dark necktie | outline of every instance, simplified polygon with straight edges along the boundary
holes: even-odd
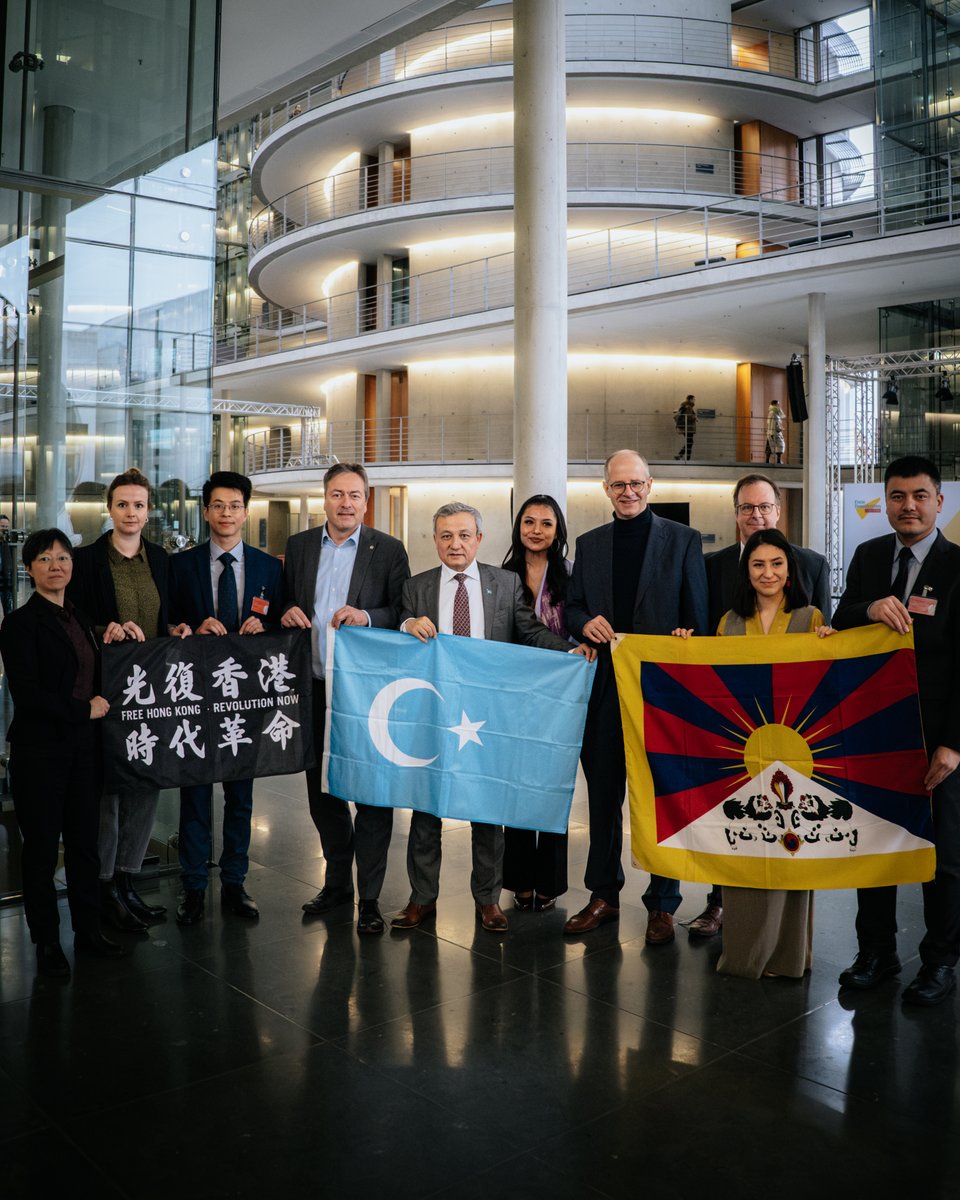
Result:
[[[230,552],[224,552],[218,559],[223,568],[218,583],[218,598],[217,609],[219,621],[224,625],[228,632],[236,632],[239,627],[238,598],[235,574],[232,568],[235,558]]]
[[[457,572],[454,577],[457,581],[457,590],[454,597],[452,631],[453,635],[469,637],[471,633],[471,627],[469,599],[465,584],[466,574]]]
[[[898,556],[898,571],[892,587],[892,594],[902,602],[906,602],[906,593],[909,570],[914,557],[909,547],[902,547]]]

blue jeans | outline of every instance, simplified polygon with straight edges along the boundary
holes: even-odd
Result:
[[[183,886],[189,890],[205,890],[207,885],[208,865],[212,851],[211,805],[213,789],[212,784],[181,788],[181,804],[179,834],[179,855]],[[219,862],[222,885],[242,885],[247,874],[253,800],[253,779],[224,782],[223,847]]]

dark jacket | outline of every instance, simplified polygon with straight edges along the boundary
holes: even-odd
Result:
[[[216,616],[210,568],[210,542],[206,541],[191,549],[170,557],[169,611],[172,625],[186,623],[195,631],[206,618]],[[244,594],[240,601],[239,624],[252,616],[259,616],[265,629],[278,628],[283,609],[282,566],[279,559],[244,542]],[[265,614],[254,613],[252,606],[253,599],[260,597],[267,601],[269,606]]]
[[[116,595],[108,555],[110,532],[103,534],[94,544],[75,550],[73,576],[65,594],[76,606],[89,615],[95,625],[104,627],[111,622],[119,620]],[[147,637],[166,636],[168,632],[168,569],[169,559],[167,554],[160,546],[143,539],[148,564],[160,598],[160,608],[156,630],[143,630]]]

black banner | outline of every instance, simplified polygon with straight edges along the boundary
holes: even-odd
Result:
[[[191,636],[103,646],[103,694],[112,707],[103,724],[106,788],[163,788],[294,773],[313,765],[311,644],[309,630],[255,635]]]

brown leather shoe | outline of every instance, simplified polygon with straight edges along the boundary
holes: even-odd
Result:
[[[564,926],[563,933],[567,935],[575,935],[594,930],[601,924],[619,919],[619,908],[611,905],[600,897],[593,900],[579,912],[567,920]]]
[[[648,922],[645,939],[648,944],[655,945],[666,944],[674,940],[675,935],[673,918],[672,914],[658,911],[649,911],[648,916]]]
[[[708,906],[700,915],[689,924],[688,931],[691,936],[706,938],[716,936],[722,930],[722,917],[723,909],[719,906]]]
[[[477,916],[485,930],[496,932],[504,932],[508,930],[508,922],[499,904],[493,903],[484,905],[477,904]]]
[[[391,928],[403,930],[417,928],[429,916],[436,912],[436,905],[435,901],[422,905],[411,901],[406,907],[391,920]]]

